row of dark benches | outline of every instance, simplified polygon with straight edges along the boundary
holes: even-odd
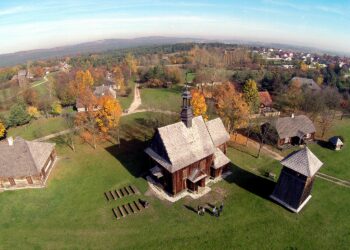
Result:
[[[125,187],[124,187],[120,189],[116,189],[111,191],[105,192],[104,194],[107,200],[108,201],[120,199],[126,196],[134,195],[139,194],[139,192],[136,187],[130,185]]]
[[[113,213],[117,220],[118,220],[127,216],[127,215],[134,214],[135,214],[142,211],[143,209],[148,208],[149,205],[147,201],[144,201],[140,199],[139,200],[128,203],[117,207],[112,209]]]

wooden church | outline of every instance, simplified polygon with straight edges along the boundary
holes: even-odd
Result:
[[[220,117],[206,122],[201,116],[193,117],[191,102],[191,94],[187,87],[186,87],[182,95],[183,103],[182,102],[181,121],[173,124],[158,128],[148,148],[145,149],[145,153],[149,156],[151,167],[150,171],[154,180],[168,193],[172,195],[178,194],[184,191],[199,192],[205,187],[209,179],[213,179],[220,177],[227,168],[227,166],[230,161],[226,156],[226,144],[230,137],[223,124]]]
[[[275,188],[271,196],[272,199],[284,206],[290,210],[297,213],[302,209],[311,198],[311,192],[316,173],[320,169],[323,164],[309,149],[308,146],[304,148],[291,154],[282,160],[281,163],[283,166],[281,173]]]

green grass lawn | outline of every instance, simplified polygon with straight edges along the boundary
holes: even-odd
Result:
[[[32,120],[29,124],[22,126],[10,128],[8,131],[8,136],[19,136],[25,139],[30,140],[38,138],[54,133],[64,130],[66,127],[64,120],[62,117],[53,117],[49,118],[40,118],[36,120]]]
[[[149,194],[147,184],[141,176],[148,165],[142,150],[148,144],[143,141],[149,139],[152,134],[154,122],[151,118],[158,119],[159,114],[139,113],[122,118],[122,138],[120,147],[108,143],[100,144],[96,150],[85,144],[81,144],[77,138],[76,154],[60,142],[57,146],[59,160],[50,177],[47,188],[43,189],[6,192],[0,194],[0,249],[179,249],[183,248],[190,249],[347,249],[350,244],[349,189],[316,178],[313,193],[313,197],[310,202],[299,215],[291,213],[268,199],[275,183],[250,172],[262,164],[274,166],[276,162],[263,158],[259,159],[237,150],[230,149],[228,154],[234,164],[232,168],[233,174],[228,179],[214,185],[210,194],[198,200],[186,198],[174,204],[159,200]],[[151,204],[150,208],[142,212],[117,221],[113,216],[111,208],[132,201],[133,197],[107,203],[103,195],[104,191],[122,187],[129,184],[134,184]],[[201,218],[189,208],[196,208],[198,204],[219,204],[225,198],[224,212],[220,218],[215,218],[207,214]],[[174,118],[168,117],[166,122]]]
[[[158,109],[167,110],[176,112],[180,112],[181,106],[181,94],[183,87],[184,86],[175,86],[171,88],[145,88],[141,89],[141,92],[142,104],[141,108]]]
[[[135,82],[133,81],[129,81],[129,86],[132,90],[132,92],[128,95],[130,96],[124,97],[117,97],[118,100],[123,109],[128,109],[130,106],[133,100],[134,96],[134,90]]]
[[[350,119],[346,119],[342,120],[335,121],[336,125],[328,132],[326,138],[333,136],[343,136],[345,140],[344,146],[341,151],[335,151],[321,146],[317,144],[310,145],[310,149],[317,155],[322,162],[324,162],[324,166],[321,168],[321,172],[343,179],[350,181],[350,148],[348,144],[350,141]]]

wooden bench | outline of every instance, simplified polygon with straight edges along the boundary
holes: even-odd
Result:
[[[118,190],[114,190],[114,192],[117,198],[119,199],[120,197],[117,191]]]
[[[134,201],[134,204],[138,211],[141,211],[140,206],[139,208],[140,205],[136,203],[138,202]]]
[[[130,195],[130,194],[126,187],[124,187],[124,188],[126,195]]]
[[[119,189],[120,192],[123,198],[125,196],[122,189]]]
[[[105,198],[106,196],[107,201],[110,201],[110,197],[109,197],[107,192],[104,192]]]
[[[109,192],[113,198],[115,201],[116,199],[116,198],[114,194],[113,195],[113,191],[109,191]]]
[[[119,217],[116,209],[114,207],[112,210],[114,214],[118,221],[120,218],[121,217]]]
[[[124,217],[126,216],[123,210],[123,208],[122,208],[118,206],[119,207],[117,207],[121,215]]]
[[[132,213],[136,213],[136,209],[135,211],[134,209],[129,202],[128,205]]]
[[[132,185],[130,185],[130,187],[135,194],[139,194],[140,193],[136,187]]]
[[[122,206],[126,212],[127,215],[130,214],[130,213],[126,206],[124,205],[122,205]]]

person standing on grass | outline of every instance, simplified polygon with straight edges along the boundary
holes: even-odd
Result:
[[[223,212],[224,204],[223,202],[222,202],[219,208],[220,213],[222,213]]]

